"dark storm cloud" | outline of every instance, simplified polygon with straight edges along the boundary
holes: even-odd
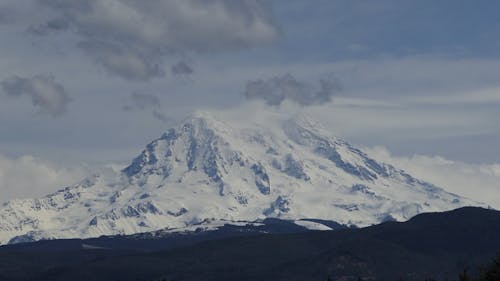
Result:
[[[24,78],[17,76],[13,76],[2,81],[1,85],[4,91],[8,96],[17,97],[25,96],[30,97],[34,106],[39,108],[41,112],[46,113],[55,117],[62,115],[67,112],[67,106],[71,99],[65,90],[64,87],[55,81],[53,76],[47,75],[37,75],[30,78]]]
[[[67,29],[75,32],[81,39],[80,47],[84,50],[109,72],[126,79],[143,81],[163,75],[162,66],[162,58],[168,54],[198,52],[218,52],[242,49],[269,42],[276,38],[279,32],[274,23],[268,2],[254,0],[233,1],[229,0],[160,0],[154,1],[124,0],[38,0],[42,5],[50,8],[56,14],[57,18],[32,28],[35,33],[44,34],[51,30]]]
[[[317,105],[326,103],[331,101],[333,95],[342,89],[338,80],[334,78],[320,79],[318,87],[314,87],[308,83],[300,81],[290,74],[286,74],[282,76],[278,76],[265,80],[260,79],[247,82],[244,94],[247,99],[252,100],[259,99],[265,101],[266,104],[273,106],[278,106],[286,100],[289,100],[303,106]]]
[[[193,73],[194,72],[193,68],[184,61],[179,61],[171,67],[171,71],[174,76],[187,76]]]

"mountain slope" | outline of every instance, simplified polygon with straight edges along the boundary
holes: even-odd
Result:
[[[421,214],[404,223],[390,222],[359,229],[346,229],[331,231],[312,231],[289,234],[264,234],[201,242],[198,237],[207,233],[194,233],[183,236],[176,235],[160,238],[114,237],[95,238],[84,240],[59,240],[2,246],[0,250],[0,280],[72,280],[153,280],[327,280],[328,275],[333,280],[426,280],[454,280],[465,267],[473,274],[479,266],[488,263],[500,249],[500,212],[479,208],[462,208],[450,212]]]
[[[126,168],[115,174],[104,173],[92,176],[77,184],[40,199],[16,200],[6,203],[0,210],[0,243],[19,242],[42,239],[80,237],[147,232],[165,228],[169,231],[180,231],[187,229],[217,227],[223,221],[253,221],[271,217],[295,220],[308,218],[330,220],[346,225],[364,226],[390,220],[406,220],[421,212],[442,211],[477,203],[447,192],[429,183],[423,182],[396,168],[370,158],[360,150],[333,136],[314,121],[301,117],[288,120],[256,124],[225,121],[206,113],[199,113],[189,118],[146,146],[145,150]],[[297,221],[311,228],[329,229],[320,223]]]

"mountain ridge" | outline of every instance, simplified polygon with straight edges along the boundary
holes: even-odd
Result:
[[[209,228],[221,221],[251,221],[273,217],[291,220],[310,219],[329,220],[344,225],[365,226],[388,220],[406,220],[421,212],[442,211],[469,205],[482,205],[415,178],[403,171],[369,157],[359,149],[332,135],[315,120],[302,116],[277,122],[241,123],[225,120],[203,111],[188,118],[153,141],[125,168],[115,174],[96,174],[75,185],[66,188],[40,199],[14,200],[6,203],[0,210],[0,243],[16,242],[46,239],[78,237],[82,238],[118,234],[130,234],[164,229],[169,230],[186,228],[203,222]]]
[[[87,239],[56,240],[0,246],[0,280],[7,280],[152,280],[258,280],[428,280],[454,280],[466,267],[471,275],[476,275],[478,267],[490,261],[500,249],[500,211],[475,207],[465,207],[445,212],[420,214],[405,222],[388,222],[363,228],[347,228],[330,231],[309,231],[300,229],[292,223],[274,219],[265,228],[274,224],[278,227],[268,233],[256,232],[236,233],[238,229],[245,231],[249,228],[230,226],[212,231],[187,233],[181,235],[168,233],[159,236],[143,235],[103,237]],[[261,226],[252,229],[257,231]]]

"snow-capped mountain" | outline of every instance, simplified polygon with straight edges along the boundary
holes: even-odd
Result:
[[[271,217],[293,220],[308,227],[326,227],[302,219],[319,219],[335,221],[347,225],[364,226],[388,220],[406,220],[421,212],[450,210],[467,205],[480,204],[447,192],[429,183],[417,179],[399,169],[370,158],[359,149],[332,135],[315,122],[303,117],[278,122],[240,123],[215,117],[206,113],[199,113],[187,119],[175,128],[170,129],[159,138],[148,144],[142,153],[120,172],[96,174],[75,185],[39,199],[14,200],[6,203],[0,210],[0,243],[57,238],[85,237],[146,232],[162,229],[172,230],[189,229],[199,225],[216,226],[229,221],[254,221]]]

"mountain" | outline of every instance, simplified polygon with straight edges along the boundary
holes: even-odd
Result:
[[[388,222],[364,228],[348,228],[330,231],[311,231],[286,234],[258,234],[227,238],[228,229],[179,235],[173,234],[161,238],[133,236],[105,237],[88,239],[58,240],[0,246],[0,280],[33,281],[51,280],[66,281],[93,280],[150,281],[173,280],[274,280],[325,280],[329,277],[333,280],[355,281],[360,280],[457,280],[458,274],[467,268],[474,276],[479,266],[488,264],[500,250],[500,211],[467,207],[448,212],[420,214],[406,222]],[[210,241],[206,241],[207,235],[211,235]],[[270,224],[276,224],[280,220],[275,220]]]
[[[67,187],[43,198],[16,200],[5,203],[0,210],[0,243],[14,243],[44,239],[96,237],[102,235],[131,234],[162,229],[166,232],[179,232],[200,229],[214,229],[228,222],[248,221],[257,223],[266,218],[281,218],[312,229],[331,229],[320,220],[334,221],[342,225],[360,227],[391,220],[404,221],[422,212],[443,211],[465,206],[481,204],[448,192],[434,185],[415,178],[403,171],[369,157],[359,149],[334,136],[315,121],[302,117],[283,120],[278,118],[257,123],[237,121],[206,113],[196,113],[149,144],[129,165],[119,172],[104,172],[92,176],[75,185]]]

